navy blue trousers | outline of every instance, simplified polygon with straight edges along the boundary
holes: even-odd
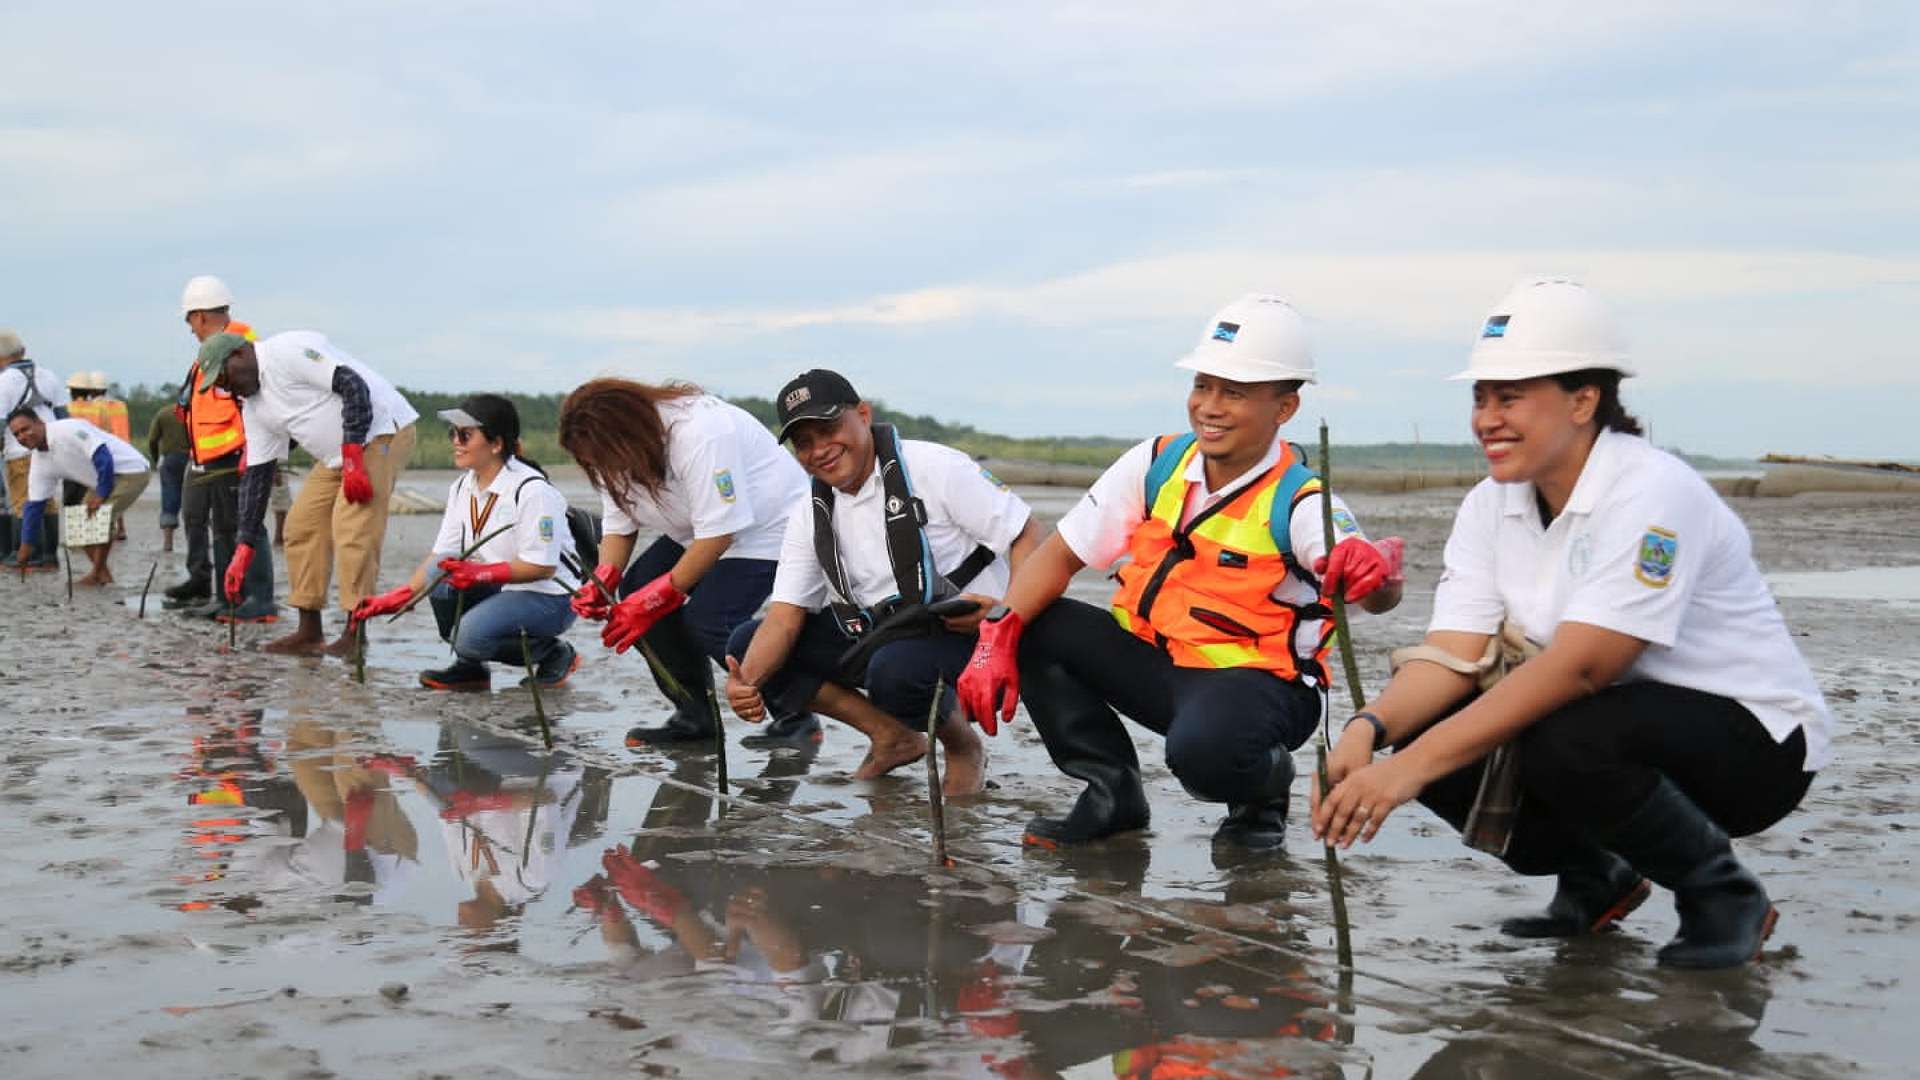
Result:
[[[953,685],[970,657],[976,638],[938,628],[928,635],[891,641],[874,651],[864,673],[842,673],[838,660],[853,644],[828,612],[809,613],[792,651],[783,667],[763,682],[760,689],[772,715],[804,712],[823,683],[831,682],[853,689],[864,689],[874,705],[911,729],[924,732],[936,683],[944,683],[942,712],[953,707]],[[737,659],[743,657],[761,621],[756,619],[737,627],[726,652]]]
[[[1164,736],[1167,766],[1190,792],[1203,800],[1234,803],[1255,801],[1268,781],[1274,748],[1296,749],[1312,735],[1321,718],[1322,692],[1300,681],[1286,681],[1269,672],[1250,669],[1196,669],[1176,666],[1166,652],[1121,628],[1109,612],[1063,597],[1035,619],[1022,636],[1021,667],[1050,662],[1059,665],[1072,678],[1033,680],[1024,695],[1026,707],[1045,736],[1049,714],[1105,710],[1116,728],[1121,725],[1115,711]]]

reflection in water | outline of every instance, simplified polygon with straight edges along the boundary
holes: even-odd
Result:
[[[632,1020],[724,998],[718,1017],[754,1017],[748,1030],[722,1019],[676,1036],[698,1057],[917,1069],[941,1075],[1174,1077],[1215,1076],[1362,1076],[1372,1067],[1367,1044],[1384,1033],[1356,1023],[1327,971],[1311,972],[1293,957],[1317,955],[1294,903],[1304,878],[1299,865],[1243,866],[1143,911],[1101,902],[1102,894],[1140,902],[1151,856],[1147,844],[1119,842],[1050,854],[1020,875],[1034,884],[966,867],[930,874],[923,859],[844,828],[815,828],[748,808],[723,816],[702,788],[712,783],[712,760],[697,754],[674,759],[669,781],[612,775],[564,750],[546,753],[462,720],[422,729],[415,755],[382,752],[365,733],[294,718],[279,745],[263,734],[260,712],[195,711],[195,748],[186,768],[196,866],[223,891],[209,901],[235,910],[312,900],[413,911],[462,928],[461,948],[510,949],[561,978],[602,980]],[[1460,1018],[1434,1007],[1439,1027],[1471,1028],[1473,1038],[1433,1041],[1422,1077],[1617,1075],[1645,1064],[1551,1034],[1468,1019],[1488,1003],[1598,1031],[1634,1031],[1650,1047],[1738,1069],[1760,1057],[1749,1041],[1765,1004],[1765,977],[1744,972],[1738,985],[1685,980],[1578,956],[1532,967],[1497,990],[1459,987]],[[791,801],[809,757],[780,753],[751,789],[755,803]]]

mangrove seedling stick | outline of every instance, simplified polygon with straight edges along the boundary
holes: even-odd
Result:
[[[1355,710],[1364,709],[1366,701],[1355,656],[1343,598],[1336,594],[1331,603],[1336,638],[1342,660],[1342,668]],[[1328,427],[1323,418],[1320,425],[1320,477],[1322,488],[1322,518],[1325,547],[1330,556],[1334,543],[1334,533],[1332,519],[1332,491],[1330,479],[1330,448]]]
[[[1342,872],[1331,836],[1325,838],[1323,848],[1335,923],[1337,956],[1343,969],[1352,970],[1351,930],[1345,898]],[[1332,516],[1332,492],[1330,482],[1330,445],[1328,427],[1323,418],[1320,425],[1321,493],[1323,544],[1330,558],[1335,539]],[[1357,667],[1352,658],[1350,639],[1347,632],[1343,599],[1336,592],[1330,603],[1337,638],[1346,662],[1345,672],[1357,708],[1364,707],[1364,697],[1359,684]],[[1317,781],[1322,798],[1331,791],[1326,761],[1330,745],[1330,709],[1329,717],[1321,732],[1320,745],[1317,749]]]
[[[942,783],[939,769],[936,736],[939,709],[944,691],[944,681],[937,678],[926,724],[927,750],[926,755],[929,790],[929,805],[934,847],[935,868],[945,869],[948,864]]]
[[[717,764],[717,789],[722,795],[726,795],[729,789],[726,735],[722,721],[715,690],[710,684],[706,691],[706,699],[714,732],[714,748]],[[723,801],[719,811],[724,814],[726,805]]]
[[[537,671],[531,657],[529,639],[523,627],[520,632],[523,660],[527,673],[527,681],[532,697],[536,718],[540,725],[545,745],[549,751],[554,747],[549,721],[544,711]]]
[[[354,625],[354,677],[356,682],[364,685],[366,678],[365,666],[366,646],[366,626],[364,621],[356,621]]]
[[[143,619],[148,597],[153,580],[157,571],[157,561],[151,565],[141,593],[137,615],[138,618]]]

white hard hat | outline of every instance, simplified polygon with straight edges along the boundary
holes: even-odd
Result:
[[[192,278],[186,285],[182,295],[181,308],[182,315],[195,311],[215,309],[232,306],[233,295],[225,283],[218,278],[210,275],[202,275]]]
[[[1208,321],[1195,348],[1178,361],[1175,366],[1239,382],[1316,381],[1317,373],[1304,322],[1297,310],[1281,297],[1265,294],[1248,294],[1227,305]]]
[[[89,373],[90,388],[95,390],[106,391],[111,388],[111,379],[104,370],[96,370]]]
[[[10,329],[0,328],[0,359],[8,359],[18,355],[24,355],[25,347],[18,333]]]
[[[92,388],[89,373],[82,370],[75,370],[66,381],[66,386],[71,390],[86,390]]]
[[[1468,369],[1449,378],[1459,381],[1517,381],[1592,368],[1612,369],[1624,376],[1632,376],[1625,339],[1610,308],[1597,294],[1575,281],[1543,278],[1520,282],[1496,304],[1486,319],[1470,355]]]

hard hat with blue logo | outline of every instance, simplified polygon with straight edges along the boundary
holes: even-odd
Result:
[[[1503,382],[1524,380],[1588,369],[1610,369],[1631,377],[1625,338],[1610,307],[1595,292],[1571,280],[1543,278],[1520,282],[1497,303],[1483,322],[1466,370],[1450,377],[1454,380]]]
[[[1178,367],[1238,382],[1317,381],[1317,372],[1303,318],[1288,301],[1271,294],[1248,294],[1227,305],[1208,321],[1195,348],[1176,363]]]

